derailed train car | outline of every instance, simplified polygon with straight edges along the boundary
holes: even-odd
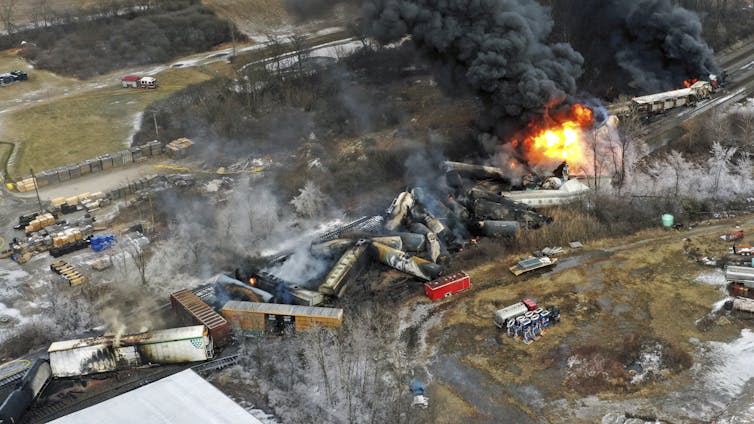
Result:
[[[705,81],[698,81],[686,88],[632,98],[630,105],[630,109],[644,114],[659,113],[671,109],[683,106],[689,106],[695,104],[697,101],[710,98],[713,91],[713,86],[711,82]]]
[[[170,297],[171,306],[175,312],[185,324],[198,324],[206,326],[211,336],[216,347],[223,347],[228,344],[230,337],[230,325],[225,319],[194,293],[190,290],[184,289],[171,294]]]
[[[48,350],[52,375],[57,378],[79,376],[107,372],[136,367],[148,364],[169,364],[202,361],[214,358],[214,343],[205,325],[193,326],[169,329],[122,336],[107,336],[57,342],[52,343]]]
[[[50,365],[46,360],[38,359],[34,363],[26,372],[22,379],[15,388],[0,406],[0,424],[8,424],[20,422],[23,417],[34,402],[52,378]]]

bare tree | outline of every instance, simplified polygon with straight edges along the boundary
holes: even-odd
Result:
[[[665,160],[670,169],[674,172],[675,178],[674,188],[673,193],[674,193],[674,197],[678,197],[679,193],[679,185],[684,169],[688,169],[688,164],[682,154],[675,150],[671,150],[671,152],[666,156]]]
[[[15,10],[19,0],[0,0],[0,24],[2,24],[4,29],[7,34],[13,33],[15,28]]]
[[[127,254],[131,259],[137,270],[140,281],[143,286],[147,286],[148,283],[147,274],[148,259],[145,250],[139,246],[135,244],[126,249]]]
[[[719,142],[715,141],[710,152],[712,155],[708,160],[708,166],[712,176],[713,182],[710,188],[710,193],[713,197],[718,197],[720,193],[718,191],[720,187],[720,183],[723,176],[727,176],[730,171],[731,160],[737,149],[734,147],[725,147]]]

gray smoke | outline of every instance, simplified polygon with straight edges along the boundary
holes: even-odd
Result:
[[[712,50],[701,37],[702,26],[698,16],[689,10],[672,6],[669,0],[644,0],[636,2],[612,0],[614,7],[626,10],[624,22],[626,31],[621,33],[624,37],[613,42],[616,49],[616,60],[620,66],[631,74],[636,85],[644,90],[651,91],[678,87],[680,78],[686,79],[699,77],[706,78],[708,74],[720,72],[714,62]]]
[[[583,54],[589,66],[585,82],[594,94],[605,95],[611,90],[633,88],[633,92],[651,93],[680,87],[684,80],[695,78],[706,79],[709,74],[719,74],[719,69],[715,63],[712,50],[702,37],[702,26],[699,16],[693,12],[673,5],[670,0],[641,0],[635,1],[613,0],[565,0],[555,5],[554,12],[558,20],[564,27],[570,43]]]
[[[490,120],[482,125],[490,128],[505,118],[515,117],[520,122],[526,122],[533,116],[541,114],[547,106],[560,103],[576,91],[576,80],[581,74],[582,56],[565,43],[549,44],[547,40],[554,24],[547,10],[533,0],[492,0],[480,1],[452,0],[441,1],[425,0],[364,0],[363,5],[365,20],[364,25],[368,32],[381,43],[389,43],[410,34],[418,49],[434,61],[436,77],[443,86],[458,89],[471,88],[486,102]]]
[[[305,19],[325,17],[329,15],[338,5],[350,3],[358,3],[358,0],[284,0],[283,5],[290,14],[299,19]]]

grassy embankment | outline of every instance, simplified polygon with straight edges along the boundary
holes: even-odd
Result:
[[[12,112],[4,118],[4,140],[15,142],[18,150],[14,161],[9,167],[9,174],[14,177],[25,175],[30,167],[40,170],[47,169],[125,148],[130,141],[128,137],[132,132],[136,115],[150,104],[186,86],[212,78],[213,73],[211,69],[199,68],[167,69],[156,75],[160,85],[157,90],[126,89],[121,87],[117,75],[96,79],[103,82],[102,87],[73,94]],[[31,78],[42,78],[35,73]]]

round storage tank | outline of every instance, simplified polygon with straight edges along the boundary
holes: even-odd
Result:
[[[674,223],[674,216],[670,214],[663,214],[661,218],[662,222],[662,225],[667,228],[673,227]]]

